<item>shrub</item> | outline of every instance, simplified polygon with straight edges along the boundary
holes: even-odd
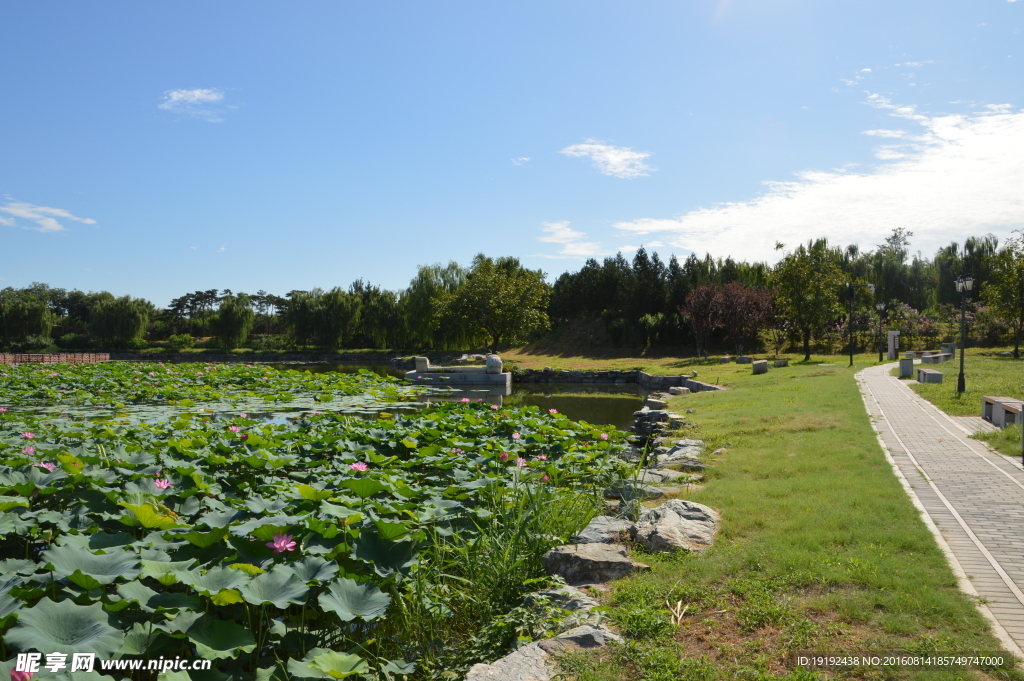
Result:
[[[189,349],[194,346],[195,342],[194,338],[189,334],[177,334],[169,337],[168,342],[171,347],[176,350]]]
[[[56,345],[60,348],[66,350],[83,350],[88,348],[91,342],[89,337],[85,334],[72,333],[68,333],[56,339]]]

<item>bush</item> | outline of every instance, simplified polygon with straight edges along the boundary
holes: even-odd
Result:
[[[18,342],[11,344],[12,349],[16,352],[40,352],[47,349],[51,346],[51,339],[40,335],[30,335]]]
[[[88,348],[92,342],[87,334],[68,333],[56,339],[55,343],[60,348],[66,350],[83,350]]]
[[[177,334],[169,337],[168,339],[168,343],[174,350],[190,349],[194,346],[195,342],[194,338],[189,334]]]
[[[127,350],[141,350],[149,347],[149,343],[143,338],[128,338],[123,341],[123,347]]]
[[[251,337],[248,346],[253,350],[257,352],[280,352],[288,350],[293,345],[290,337],[286,335],[260,335]]]

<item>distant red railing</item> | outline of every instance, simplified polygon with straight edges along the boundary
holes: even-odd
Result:
[[[0,364],[19,364],[24,363],[57,364],[66,363],[75,364],[94,363],[110,361],[110,353],[37,353],[33,354],[11,353],[0,353]]]

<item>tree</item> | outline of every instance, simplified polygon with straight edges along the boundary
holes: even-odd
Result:
[[[0,292],[0,341],[5,345],[19,343],[29,337],[36,336],[49,339],[56,317],[49,307],[46,300],[26,292],[8,288]]]
[[[214,325],[214,332],[223,347],[229,349],[243,346],[248,337],[254,323],[255,317],[250,298],[246,294],[242,293],[236,296],[228,295],[221,302]]]
[[[517,258],[507,257],[494,260],[479,253],[475,258],[463,284],[453,293],[445,295],[441,301],[439,313],[453,315],[466,325],[477,329],[489,338],[491,352],[497,353],[500,342],[514,343],[525,342],[533,331],[549,328],[549,321],[546,311],[551,288],[544,281],[546,275],[541,270],[529,270],[523,267]]]
[[[120,348],[130,346],[144,338],[150,316],[156,310],[150,301],[125,296],[118,298],[111,297],[98,299],[89,311],[89,332],[102,346]]]
[[[1019,358],[1021,341],[1024,334],[1024,232],[1020,235],[1007,241],[1004,246],[991,260],[991,275],[981,292],[982,299],[997,312],[1012,329],[1014,334],[1013,358]]]
[[[810,339],[823,335],[826,324],[833,322],[843,313],[838,294],[843,283],[843,273],[839,266],[840,255],[837,250],[829,247],[826,240],[820,239],[798,247],[782,259],[773,270],[771,280],[778,292],[777,297],[779,308],[802,339],[805,361],[810,360]]]
[[[416,276],[402,296],[402,309],[409,340],[418,347],[437,349],[448,348],[464,348],[476,345],[479,340],[479,333],[474,329],[469,329],[457,319],[441,310],[441,302],[460,288],[465,282],[467,271],[452,260],[447,266],[437,264],[420,267]]]
[[[715,329],[721,327],[722,295],[720,290],[715,284],[704,284],[695,288],[688,294],[685,306],[678,311],[687,319],[693,332],[695,340],[697,355],[707,358],[709,351],[711,335]]]
[[[757,342],[758,334],[766,325],[771,305],[771,293],[755,289],[734,281],[724,286],[722,290],[721,315],[722,321],[732,340],[737,354],[742,355],[748,350],[752,350]]]
[[[289,292],[288,318],[296,344],[307,344],[312,341],[315,345],[333,350],[341,346],[345,338],[354,333],[360,314],[361,301],[358,296],[350,294],[337,287],[325,292],[317,287],[309,292],[299,291]]]

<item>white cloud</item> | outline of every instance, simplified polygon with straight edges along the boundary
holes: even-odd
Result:
[[[907,132],[900,129],[895,130],[877,129],[875,130],[871,130],[863,131],[862,134],[873,136],[888,138],[900,138],[906,136]]]
[[[860,73],[871,73],[873,69],[869,68],[865,68],[860,70]]]
[[[225,245],[222,245],[218,250],[217,252],[224,252],[227,250]]]
[[[893,65],[897,67],[903,66],[907,67],[918,68],[922,66],[933,62],[935,60],[928,60],[924,61],[912,61],[900,63]]]
[[[14,217],[12,218],[0,217],[0,224],[8,226],[16,226],[41,232],[55,232],[66,231],[66,229],[57,218],[75,221],[87,224],[96,224],[95,220],[88,218],[80,218],[63,209],[39,206],[27,203],[11,202],[0,205],[0,212]],[[35,226],[24,225],[19,222],[18,219],[34,222]]]
[[[559,153],[575,157],[589,157],[592,161],[592,165],[605,175],[622,178],[632,178],[646,176],[655,169],[646,165],[643,161],[652,155],[648,152],[638,152],[626,147],[618,147],[606,144],[600,140],[588,139],[585,143],[569,146],[559,151]]]
[[[224,104],[224,93],[217,89],[193,89],[191,90],[173,90],[165,91],[161,102],[157,108],[211,122],[222,122],[221,113],[228,108],[235,108]]]
[[[529,161],[530,161],[530,157],[517,157],[511,159],[512,163],[517,166],[522,165]]]
[[[1013,113],[1008,106],[992,105],[982,113],[923,115],[912,106],[899,106],[878,95],[871,95],[867,102],[893,116],[920,125],[920,133],[904,136],[904,145],[879,147],[876,154],[889,162],[859,172],[809,171],[799,173],[796,180],[766,182],[767,192],[752,199],[697,209],[675,218],[641,218],[612,225],[626,233],[636,235],[663,233],[666,241],[680,249],[737,258],[773,261],[782,256],[772,248],[776,240],[791,246],[822,236],[837,244],[857,243],[863,248],[875,248],[895,226],[914,231],[913,249],[930,255],[947,243],[991,232],[1002,238],[1024,225],[1024,154],[1024,112]]]
[[[556,255],[538,254],[538,257],[561,259],[571,258],[580,259],[603,255],[606,253],[599,242],[584,241],[586,233],[569,228],[569,221],[564,220],[555,222],[545,223],[543,230],[548,236],[538,237],[539,242],[556,243],[562,246]]]

